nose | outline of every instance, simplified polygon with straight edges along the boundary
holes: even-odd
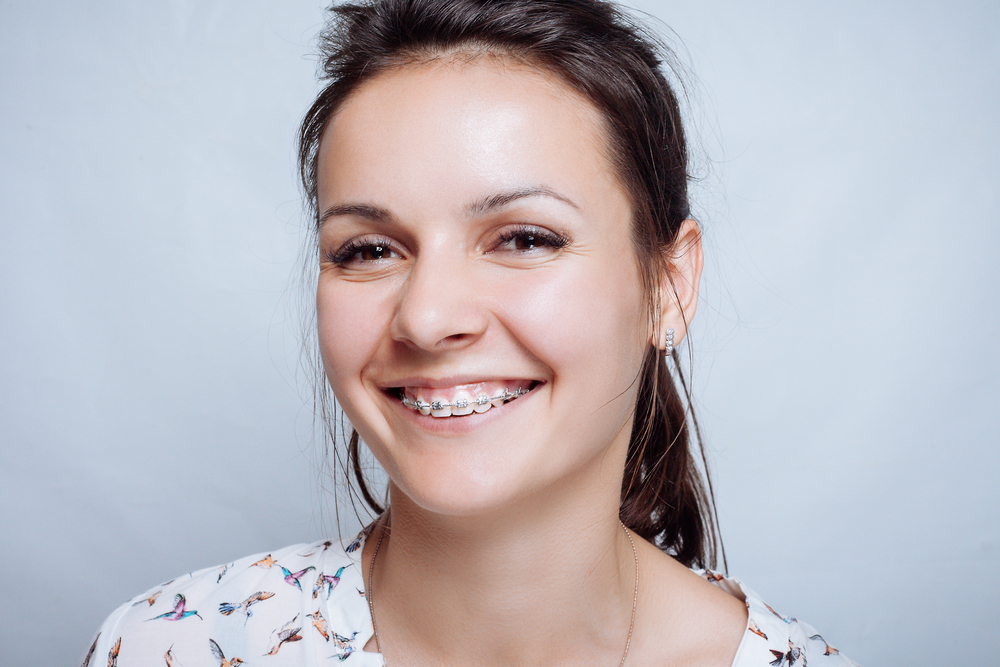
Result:
[[[464,348],[477,340],[485,333],[489,317],[484,305],[485,294],[476,289],[474,278],[475,270],[469,261],[456,252],[437,252],[416,260],[401,290],[391,326],[391,334],[394,339],[414,349],[437,352]]]

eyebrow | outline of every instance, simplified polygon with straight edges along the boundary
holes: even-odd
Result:
[[[474,202],[467,207],[468,212],[474,215],[482,215],[503,207],[517,200],[532,197],[540,196],[552,198],[567,204],[578,210],[581,209],[577,204],[567,197],[546,186],[532,186],[488,196]]]
[[[318,222],[320,229],[328,219],[333,217],[350,215],[359,217],[382,223],[395,221],[395,217],[389,210],[378,206],[367,204],[337,204],[326,209],[320,217]]]
[[[473,202],[466,207],[467,212],[472,215],[483,215],[522,199],[541,196],[551,198],[567,204],[578,210],[579,206],[567,197],[546,186],[532,186],[486,196]],[[370,204],[357,204],[348,203],[333,205],[326,209],[320,217],[318,223],[321,228],[329,218],[341,216],[355,216],[382,223],[394,222],[396,218],[388,209]]]

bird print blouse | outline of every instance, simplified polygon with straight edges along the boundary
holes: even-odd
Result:
[[[306,667],[344,663],[350,667],[383,667],[382,654],[362,650],[374,633],[364,590],[361,553],[367,533],[363,532],[345,544],[326,542],[298,545],[188,574],[162,584],[123,604],[104,621],[80,667],[110,667],[191,666]],[[778,613],[740,582],[706,570],[697,570],[701,576],[747,604],[748,623],[732,667],[846,667],[855,665],[808,625]]]

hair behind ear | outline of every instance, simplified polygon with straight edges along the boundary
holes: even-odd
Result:
[[[658,350],[651,346],[644,359],[621,496],[620,519],[631,529],[689,567],[715,567],[719,545],[712,487],[707,472],[703,473],[706,463],[696,418],[689,410],[690,396],[676,349],[672,354],[676,376],[683,392],[682,396]],[[692,450],[692,441],[689,424],[693,428],[701,460],[701,470]]]

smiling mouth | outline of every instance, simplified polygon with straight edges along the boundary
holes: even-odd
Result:
[[[432,396],[424,397],[424,390],[419,390],[416,395],[408,388],[398,387],[391,391],[401,402],[404,406],[423,415],[436,418],[457,417],[484,413],[491,409],[512,401],[528,393],[538,385],[539,381],[531,381],[523,385],[514,387],[488,388],[478,385],[478,391],[470,391],[464,387],[459,388],[458,395],[449,400]]]

